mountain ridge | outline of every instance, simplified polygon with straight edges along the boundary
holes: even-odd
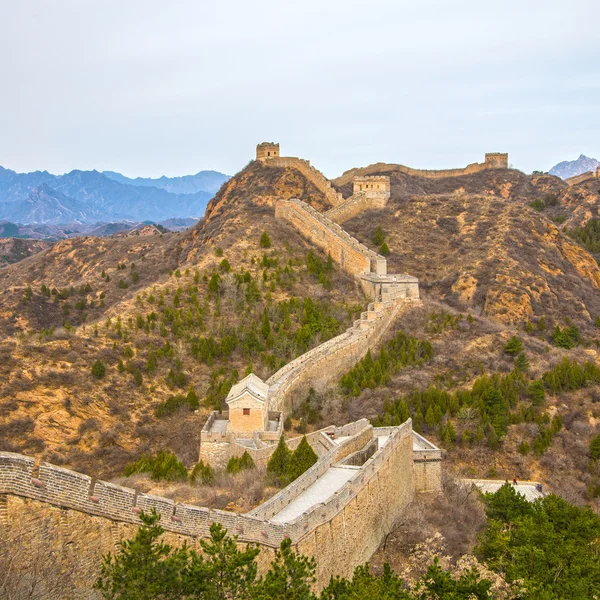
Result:
[[[44,170],[30,173],[19,173],[0,166],[0,220],[16,221],[23,224],[63,224],[72,222],[89,224],[101,220],[157,221],[173,218],[200,218],[204,213],[207,204],[223,181],[227,180],[228,176],[212,171],[201,171],[195,175],[179,178],[161,178],[157,180],[159,187],[148,183],[154,180],[132,180],[111,171],[111,178],[97,170],[85,171],[76,169],[62,175],[53,175]]]
[[[595,171],[598,166],[600,166],[600,163],[597,159],[591,158],[581,154],[576,160],[559,162],[549,170],[549,175],[554,175],[563,179],[580,175],[589,171]]]

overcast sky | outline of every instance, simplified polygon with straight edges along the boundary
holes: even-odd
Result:
[[[485,151],[508,151],[511,164],[523,170],[547,169],[557,162],[586,154],[600,159],[600,12],[596,1],[482,0],[280,0],[276,2],[252,0],[0,0],[0,165],[23,172],[42,168],[58,174],[74,169],[116,170],[130,176],[183,175],[209,168],[233,174],[253,158],[258,141],[280,141],[282,155],[304,157],[332,178],[348,168],[383,161],[424,168],[451,168],[482,160]]]

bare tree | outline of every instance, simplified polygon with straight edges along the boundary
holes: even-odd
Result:
[[[65,560],[65,555],[70,555],[65,547],[58,547],[54,530],[56,525],[50,517],[36,523],[35,530],[31,530],[31,523],[28,528],[24,521],[11,521],[10,528],[3,526],[0,535],[0,597],[4,600],[39,600],[51,598],[72,597],[74,587],[73,578],[76,571],[76,560]]]

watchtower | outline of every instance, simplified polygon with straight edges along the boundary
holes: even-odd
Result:
[[[280,155],[279,143],[267,142],[263,142],[258,144],[256,148],[256,160],[262,160],[277,157],[281,156]]]
[[[254,374],[250,374],[232,387],[226,399],[229,409],[229,418],[227,426],[227,431],[237,434],[244,434],[267,431],[269,427],[269,415],[268,398],[269,386]]]
[[[506,169],[508,168],[508,153],[485,153],[485,163],[489,168]]]
[[[390,194],[390,178],[387,176],[356,176],[353,180],[353,195],[362,192],[370,196],[384,197],[389,198]]]

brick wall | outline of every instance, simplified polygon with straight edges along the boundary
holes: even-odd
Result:
[[[341,204],[324,213],[325,216],[335,223],[340,224],[345,222],[364,211],[369,210],[385,208],[390,195],[376,195],[363,192],[358,192],[352,196]]]
[[[566,183],[571,186],[581,183],[585,181],[600,177],[600,167],[595,171],[597,172],[590,171],[577,176],[575,176],[565,179]]]
[[[135,490],[92,479],[85,475],[43,463],[37,469],[34,459],[11,453],[0,452],[0,520],[8,525],[27,522],[27,530],[33,541],[50,532],[56,550],[52,558],[58,569],[76,566],[76,589],[65,590],[64,598],[91,597],[89,589],[97,574],[102,555],[114,550],[117,541],[133,536],[140,522],[139,511],[154,508],[162,515],[161,524],[166,530],[165,541],[178,546],[185,542],[198,549],[198,539],[208,537],[210,524],[218,521],[243,542],[258,543],[262,550],[260,562],[263,566],[269,563],[284,536],[290,536],[297,550],[318,557],[318,587],[325,585],[332,574],[349,574],[360,563],[367,561],[414,494],[410,439],[411,421],[396,429],[388,444],[373,455],[349,482],[324,504],[320,504],[291,523],[280,524],[249,514],[245,515],[176,503],[169,499],[141,493]],[[373,434],[371,426],[363,420],[347,429],[335,429],[337,435],[355,435],[330,451],[331,459],[341,459],[368,443]],[[305,484],[318,472],[323,472],[329,461],[325,460],[314,466]],[[327,539],[330,546],[323,550],[319,544]]]
[[[289,167],[297,169],[322,192],[333,206],[335,206],[343,202],[343,196],[333,188],[331,182],[318,170],[312,166],[308,160],[292,157],[280,157],[276,158],[270,158],[262,162],[267,166],[288,168]]]
[[[304,237],[330,255],[334,261],[350,274],[355,275],[377,271],[384,275],[387,271],[387,267],[385,259],[369,249],[347,233],[338,225],[305,203],[299,200],[278,200],[275,210],[276,217],[287,221],[295,227]]]
[[[399,302],[372,303],[369,308],[354,325],[344,333],[328,341],[289,363],[267,380],[270,387],[269,403],[272,408],[288,414],[305,398],[309,388],[322,389],[337,380],[359,360],[365,356],[368,350],[377,346],[390,325],[405,310],[410,306],[410,301],[405,299]]]

